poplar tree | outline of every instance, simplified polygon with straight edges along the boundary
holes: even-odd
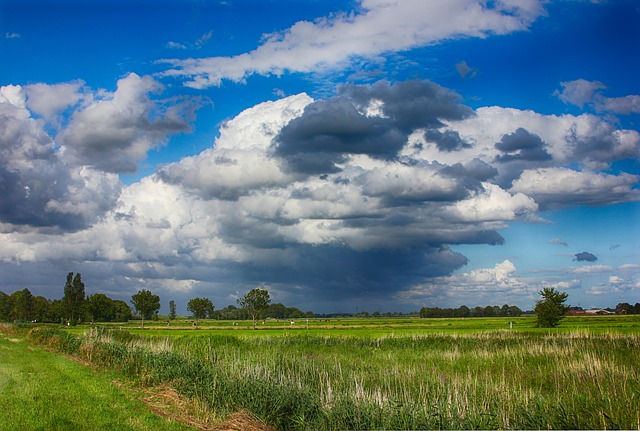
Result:
[[[174,300],[170,300],[169,305],[170,314],[169,315],[170,320],[175,320],[176,316],[176,305]]]
[[[65,307],[65,311],[67,319],[71,324],[75,324],[79,321],[82,314],[85,297],[85,286],[82,281],[80,273],[75,274],[71,272],[68,273],[66,283],[64,287],[64,291],[63,302]]]

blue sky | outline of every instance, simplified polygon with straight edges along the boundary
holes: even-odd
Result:
[[[365,310],[410,311],[425,306],[446,307],[513,304],[530,310],[543,286],[566,291],[572,304],[588,308],[640,302],[640,190],[640,93],[639,82],[640,9],[636,1],[475,1],[362,0],[358,1],[86,1],[0,0],[0,158],[0,191],[0,289],[8,293],[27,287],[35,294],[59,298],[67,271],[81,272],[88,291],[126,300],[141,287],[160,294],[165,310],[172,298],[185,313],[187,299],[206,295],[220,309],[253,287],[269,288],[273,301],[317,312]]]

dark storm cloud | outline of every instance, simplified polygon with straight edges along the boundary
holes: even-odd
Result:
[[[340,171],[336,165],[344,161],[347,154],[367,154],[375,158],[392,159],[406,142],[406,134],[389,124],[387,120],[376,117],[368,117],[359,112],[349,100],[339,97],[332,99],[317,101],[308,106],[301,117],[296,118],[283,128],[276,138],[277,145],[275,155],[284,158],[294,171],[311,174],[330,173]]]
[[[443,125],[441,120],[461,120],[473,115],[472,110],[460,103],[460,96],[454,92],[429,81],[413,80],[392,84],[386,81],[380,81],[371,86],[349,85],[343,86],[339,93],[353,100],[358,106],[366,107],[373,101],[382,101],[382,113],[396,125],[406,131],[411,131],[418,128],[437,128]]]
[[[552,160],[552,156],[547,152],[546,148],[547,144],[537,135],[531,133],[523,128],[518,128],[513,133],[503,135],[500,141],[495,144],[495,148],[502,153],[496,156],[494,161],[500,168],[500,173],[496,178],[495,183],[504,188],[510,188],[514,180],[518,179],[525,170],[549,165]]]
[[[442,132],[436,129],[430,129],[425,133],[425,137],[430,141],[435,142],[439,150],[449,152],[471,147],[471,145],[460,137],[458,132],[449,130]]]
[[[476,158],[465,164],[457,163],[453,165],[448,165],[443,168],[442,172],[455,178],[472,180],[476,183],[476,187],[483,181],[487,181],[498,175],[498,170],[494,167],[483,161],[477,158]]]
[[[309,287],[297,293],[291,288],[291,295],[299,295],[295,302],[300,302],[311,297],[315,299],[325,299],[329,297],[335,302],[360,297],[363,293],[372,294],[392,294],[426,278],[449,274],[467,263],[466,257],[445,247],[422,247],[404,251],[392,250],[358,251],[335,245],[312,246],[299,244],[294,251],[295,259],[285,263],[274,261],[266,265],[242,264],[242,270],[236,273],[247,282],[254,282],[259,279],[268,284],[293,286],[302,285]]]
[[[75,217],[68,217],[62,214],[45,211],[47,204],[52,197],[60,197],[64,195],[63,171],[46,173],[41,171],[27,174],[8,170],[4,166],[0,166],[0,207],[0,221],[18,225],[29,225],[37,227],[52,226],[60,226],[69,228],[82,223]]]
[[[598,260],[597,256],[591,253],[587,252],[581,252],[575,254],[575,260],[579,262],[594,262]]]
[[[500,142],[496,143],[495,147],[504,154],[496,156],[496,161],[504,163],[514,161],[529,161],[536,162],[547,161],[552,159],[551,155],[545,149],[546,145],[542,139],[538,136],[529,132],[522,128],[518,128],[514,133],[503,136]]]
[[[341,88],[337,97],[315,102],[306,107],[303,115],[289,122],[274,139],[274,154],[284,159],[292,171],[308,174],[338,173],[340,163],[344,162],[349,154],[365,154],[378,159],[393,160],[406,142],[409,134],[418,129],[425,129],[428,136],[441,148],[447,151],[454,151],[468,146],[455,131],[442,132],[437,130],[443,126],[442,120],[459,120],[472,115],[472,111],[459,103],[459,97],[454,93],[428,81],[409,81],[392,85],[387,82],[379,82],[371,86],[348,85]],[[366,115],[372,104],[378,104],[382,115]]]

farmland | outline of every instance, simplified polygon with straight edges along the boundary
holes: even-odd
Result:
[[[512,318],[435,318],[427,319],[403,317],[399,318],[356,318],[352,317],[324,319],[268,319],[258,321],[255,332],[251,320],[228,321],[224,320],[200,320],[197,331],[194,320],[184,318],[170,321],[164,320],[145,322],[143,329],[139,320],[131,320],[127,323],[99,324],[104,327],[121,329],[131,333],[147,336],[198,336],[216,334],[221,334],[245,337],[276,335],[315,335],[328,336],[351,335],[371,337],[389,335],[402,335],[444,333],[456,334],[508,330],[519,332],[549,332],[549,329],[536,327],[535,316]],[[640,315],[621,316],[617,315],[601,316],[570,316],[564,319],[560,327],[553,329],[553,333],[581,331],[587,331],[591,333],[606,333],[610,332],[640,334]],[[68,328],[69,332],[80,334],[86,331],[88,325]]]
[[[635,316],[569,317],[555,330],[534,328],[533,318],[459,319],[316,319],[292,321],[266,321],[253,330],[250,322],[201,321],[196,331],[191,321],[155,322],[141,330],[139,322],[105,327],[63,329],[43,327],[29,330],[30,340],[78,357],[96,367],[110,370],[147,387],[169,385],[185,396],[196,399],[221,415],[244,411],[279,429],[441,429],[640,428],[640,319]]]

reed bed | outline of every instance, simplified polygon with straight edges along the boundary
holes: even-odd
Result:
[[[62,350],[77,354],[87,361],[115,369],[148,385],[169,384],[184,395],[194,397],[220,413],[247,411],[266,423],[283,430],[390,429],[640,429],[640,336],[632,334],[594,334],[586,332],[538,333],[499,331],[470,334],[435,334],[373,337],[294,335],[251,337],[220,335],[142,338],[125,332],[95,329],[74,340],[66,340],[55,330],[32,331],[31,338],[51,346],[59,344]]]

